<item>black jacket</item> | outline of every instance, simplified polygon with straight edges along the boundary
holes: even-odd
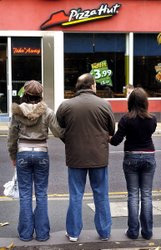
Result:
[[[124,151],[153,151],[154,147],[152,139],[152,135],[156,129],[157,123],[155,116],[151,118],[141,118],[138,116],[135,118],[128,118],[127,115],[124,115],[119,122],[118,127],[118,129],[116,133],[111,139],[110,143],[115,146],[122,142],[125,136]]]

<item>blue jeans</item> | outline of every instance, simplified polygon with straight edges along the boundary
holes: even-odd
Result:
[[[152,237],[153,220],[152,201],[152,190],[153,178],[156,166],[155,155],[150,153],[140,154],[125,153],[123,165],[124,172],[127,184],[128,196],[128,225],[127,236],[133,239],[138,239],[140,226],[141,226],[141,233],[143,238],[148,239]],[[140,214],[139,211],[139,190],[140,192],[141,199],[141,203]],[[139,219],[140,216],[140,221]]]
[[[42,241],[47,240],[49,237],[50,225],[49,227],[48,211],[47,190],[48,186],[49,164],[49,158],[47,152],[18,152],[17,155],[16,164],[20,198],[20,209],[19,216],[18,231],[20,239],[26,241],[31,240],[33,237],[34,229],[36,234],[36,239]],[[33,182],[34,184],[35,193],[36,199],[36,206],[33,212],[32,204]]]
[[[89,173],[89,178],[94,197],[95,209],[95,216],[94,220],[97,231],[101,238],[105,238],[110,236],[111,228],[111,217],[109,201],[108,192],[108,171],[107,167],[83,169],[73,168],[68,167],[68,178],[69,192],[70,196],[69,205],[67,213],[66,224],[67,233],[73,237],[79,237],[81,231],[83,226],[82,217],[82,200],[85,188],[86,180],[87,173]]]

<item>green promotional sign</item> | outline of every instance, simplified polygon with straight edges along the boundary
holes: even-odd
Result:
[[[21,97],[23,96],[24,92],[24,87],[22,87],[18,92],[18,96]]]
[[[96,63],[91,64],[92,69],[90,73],[91,74],[93,75],[96,81],[96,83],[99,83],[101,85],[113,86],[111,77],[112,75],[112,70],[108,69],[108,65],[106,60],[103,60],[103,61]]]

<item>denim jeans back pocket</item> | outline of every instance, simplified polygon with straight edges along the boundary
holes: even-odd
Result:
[[[129,170],[136,171],[146,171],[144,172],[154,171],[156,166],[155,155],[153,154],[133,154],[129,155],[125,155],[123,163],[123,167],[124,171],[131,171]]]
[[[41,158],[40,160],[39,158],[39,166],[44,167],[48,166],[49,164],[49,159],[45,158]]]
[[[49,158],[48,153],[42,152],[38,153],[40,154],[36,154],[37,159],[35,159],[35,168],[37,168],[42,171],[48,171],[49,167]]]
[[[23,168],[27,167],[28,163],[29,162],[25,159],[23,158],[18,158],[17,161],[17,165],[19,168]]]
[[[145,159],[142,165],[142,169],[143,167],[144,171],[149,171],[147,172],[151,171],[153,172],[154,171],[155,171],[156,166],[156,162],[155,158],[150,158],[152,159]]]
[[[137,168],[137,160],[136,159],[132,159],[128,157],[129,158],[124,158],[123,165],[124,172],[125,171],[129,169],[133,169],[133,170]]]

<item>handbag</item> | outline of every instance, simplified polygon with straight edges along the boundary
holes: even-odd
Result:
[[[10,197],[14,199],[18,199],[19,197],[19,191],[18,186],[17,173],[16,168],[12,179],[12,180],[8,182],[3,185],[4,187],[4,195],[8,197]]]

